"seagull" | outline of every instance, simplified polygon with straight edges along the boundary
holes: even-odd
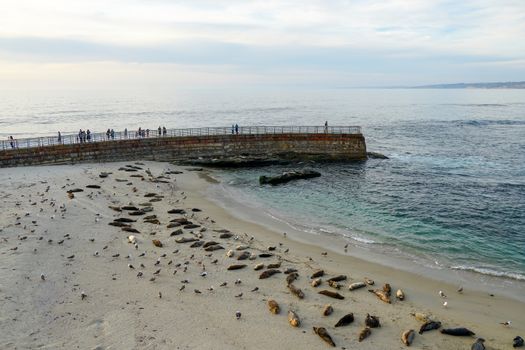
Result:
[[[457,291],[458,293],[462,293],[463,292],[463,288],[464,287],[460,286]]]
[[[440,290],[439,293],[440,297],[445,298],[446,298],[446,296],[443,292],[443,291]]]
[[[238,321],[241,317],[241,312],[240,311],[236,311],[236,318]]]
[[[242,292],[237,295],[235,295],[235,297],[240,298],[244,295],[243,294]]]
[[[87,296],[83,290],[81,293],[81,300],[84,300]]]
[[[145,251],[138,256],[141,257],[145,256],[146,252]]]
[[[446,308],[447,308],[448,304],[448,302],[446,301],[444,302],[443,303],[443,307]]]
[[[178,290],[181,291],[185,289],[185,285],[182,285],[180,289]]]
[[[250,291],[253,292],[254,292],[259,290],[258,286],[257,288],[256,286],[255,288]]]
[[[156,275],[160,274],[161,269],[159,269],[157,270],[152,274]]]
[[[238,278],[235,282],[236,285],[240,284],[243,282],[239,279]]]
[[[141,271],[140,270],[137,274],[137,277],[142,277],[143,276],[143,272]]]
[[[44,274],[42,273],[40,276],[41,280],[45,281],[45,279],[46,279]]]
[[[128,264],[128,267],[131,269],[135,269],[133,265],[132,264]]]
[[[227,286],[227,282],[223,282],[220,286],[221,287]]]
[[[158,293],[159,299],[162,298],[162,293],[159,291]]]
[[[99,252],[97,250],[94,254],[94,256],[99,256]]]
[[[508,327],[511,325],[511,321],[507,321],[505,322],[500,322],[500,324],[501,324]]]
[[[207,276],[207,272],[203,271],[205,272],[203,272],[199,275],[202,277],[206,277]]]
[[[200,290],[196,289],[194,289],[194,292],[197,294],[201,294],[202,292]]]

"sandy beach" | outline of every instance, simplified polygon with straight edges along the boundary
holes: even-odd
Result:
[[[313,327],[324,327],[337,347],[343,349],[400,349],[405,347],[401,340],[401,333],[414,328],[416,334],[411,346],[418,349],[469,349],[478,336],[484,338],[486,349],[510,349],[514,336],[525,336],[525,304],[505,296],[504,290],[480,291],[466,287],[459,294],[457,281],[443,282],[313,245],[268,227],[242,219],[210,200],[206,190],[215,180],[212,172],[154,162],[134,162],[80,165],[11,168],[0,171],[2,206],[0,223],[0,349],[323,349],[331,346],[313,332]],[[442,324],[440,329],[466,327],[477,335],[463,337],[441,334],[438,329],[417,334],[422,324],[410,313],[421,313]],[[360,343],[359,334],[364,327],[367,314],[378,316],[381,325]],[[368,290],[382,290],[387,282],[392,287],[391,304],[384,302]],[[334,326],[344,315],[354,314],[354,322],[340,327]],[[320,285],[313,288],[311,275],[318,270],[324,270]],[[301,322],[297,328],[288,322],[288,310],[294,311]],[[350,291],[348,285],[372,279],[374,284]],[[268,300],[275,300],[281,309],[278,314],[270,313]],[[267,278],[259,279],[272,263],[278,272]],[[323,290],[338,293],[345,299],[336,299],[318,293]],[[323,310],[328,303],[333,307],[333,314],[324,317]],[[298,275],[288,288],[287,280],[294,269]],[[341,275],[341,280],[329,286],[328,279]],[[295,287],[304,293],[303,299],[291,292]],[[405,300],[396,299],[398,288],[404,292]],[[231,265],[247,265],[235,270],[227,270]],[[265,264],[260,270],[253,270],[257,264]],[[180,244],[181,237],[193,240]],[[163,247],[154,245],[153,240],[159,240]],[[238,261],[243,252],[248,258]],[[511,320],[511,326],[499,324]],[[128,242],[131,234],[136,244]],[[108,225],[119,221],[121,226]]]

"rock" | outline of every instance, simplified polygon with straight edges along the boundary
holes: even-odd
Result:
[[[260,176],[259,181],[260,184],[269,184],[274,186],[280,184],[286,183],[290,181],[302,179],[307,179],[311,178],[320,177],[321,175],[320,173],[312,170],[304,170],[300,171],[294,171],[286,172],[280,175],[276,176]]]

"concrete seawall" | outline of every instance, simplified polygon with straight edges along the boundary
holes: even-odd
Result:
[[[27,148],[11,149],[0,152],[0,167],[58,164],[70,164],[84,162],[106,162],[135,160],[180,161],[204,157],[233,156],[250,155],[248,156],[289,155],[307,158],[312,157],[329,160],[359,160],[366,159],[366,148],[365,139],[362,134],[328,133],[282,133],[275,134],[205,135],[116,140],[101,142],[66,144]]]

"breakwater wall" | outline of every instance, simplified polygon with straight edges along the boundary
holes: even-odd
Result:
[[[21,148],[6,148],[0,152],[0,167],[59,164],[71,164],[85,162],[106,162],[140,160],[171,161],[185,161],[201,158],[248,156],[312,158],[330,160],[359,160],[366,159],[366,146],[365,139],[358,127],[333,127],[326,129],[318,127],[305,127],[295,130],[281,127],[282,132],[271,132],[266,128],[263,133],[259,130],[253,132],[241,129],[238,134],[232,134],[226,127],[224,133],[210,133],[209,129],[198,129],[202,132],[193,131],[188,135],[171,133],[159,137],[110,139],[93,142],[74,142],[66,144],[60,143]],[[207,134],[201,130],[208,130]]]

